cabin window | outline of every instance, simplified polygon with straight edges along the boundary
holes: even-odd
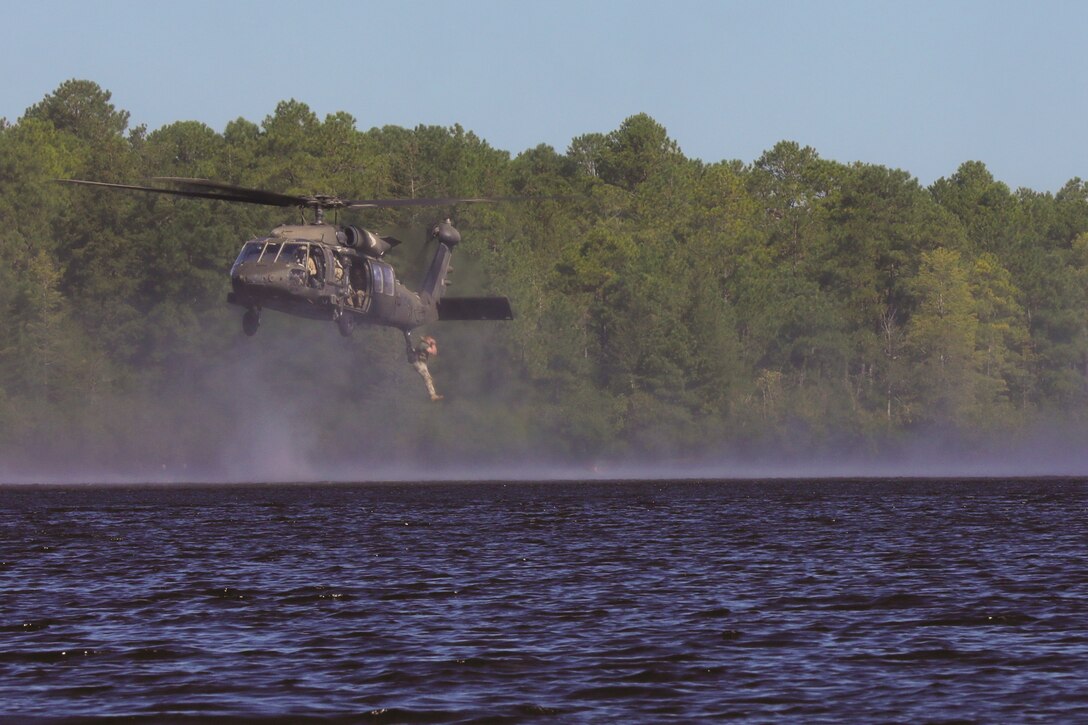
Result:
[[[383,294],[384,291],[383,278],[381,270],[381,265],[377,263],[371,263],[372,281],[373,279],[372,290],[372,294]]]
[[[394,295],[394,275],[392,267],[381,262],[371,261],[372,294]]]

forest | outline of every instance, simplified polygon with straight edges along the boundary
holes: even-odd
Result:
[[[1088,183],[1074,178],[1056,193],[1008,188],[979,161],[968,161],[927,188],[905,170],[823,159],[814,148],[783,140],[751,162],[688,159],[663,126],[644,113],[629,117],[615,130],[587,132],[561,151],[544,144],[512,156],[459,126],[372,127],[342,111],[320,119],[302,101],[284,100],[260,123],[239,118],[218,132],[199,122],[181,121],[153,130],[135,126],[98,83],[71,79],[13,121],[0,121],[0,474],[76,471],[305,478],[339,466],[362,478],[409,464],[430,470],[556,462],[584,466],[653,460],[679,466],[712,461],[896,455],[923,439],[949,451],[990,450],[1049,431],[1084,432],[1088,388]],[[65,177],[134,184],[158,176],[197,177],[291,194],[332,193],[347,197],[539,196],[533,201],[443,209],[352,211],[338,219],[406,240],[389,257],[407,286],[418,287],[427,226],[449,214],[464,236],[454,258],[451,295],[502,294],[512,299],[513,322],[450,322],[430,326],[441,351],[430,367],[445,401],[430,403],[395,330],[368,328],[342,339],[333,325],[269,313],[255,338],[242,335],[239,308],[227,305],[228,271],[243,242],[299,217],[297,211],[60,185]]]

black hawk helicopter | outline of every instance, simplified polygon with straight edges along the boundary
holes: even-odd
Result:
[[[330,195],[295,196],[198,179],[159,176],[153,180],[176,187],[144,186],[74,179],[58,180],[66,183],[142,192],[312,210],[314,221],[277,226],[266,236],[246,241],[230,271],[232,291],[227,295],[227,302],[245,308],[241,325],[246,335],[253,336],[259,328],[262,310],[269,309],[307,318],[334,322],[342,335],[350,337],[357,323],[394,327],[402,331],[411,357],[413,351],[412,330],[432,322],[448,320],[510,320],[514,317],[507,297],[445,297],[451,254],[462,238],[449,219],[435,224],[429,233],[437,245],[418,292],[411,291],[397,279],[393,267],[381,258],[400,241],[359,227],[329,224],[325,220],[326,210],[436,206],[526,200],[520,197],[378,199],[350,200]]]

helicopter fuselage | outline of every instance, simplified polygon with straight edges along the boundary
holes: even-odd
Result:
[[[343,244],[346,235],[336,227],[326,224],[280,225],[267,236],[246,242],[231,270],[232,291],[228,296],[228,302],[256,311],[266,308],[311,319],[336,320],[349,314],[354,322],[391,326],[406,331],[438,319],[436,295],[418,293],[408,289],[397,279],[392,266],[380,259]],[[439,289],[444,288],[449,254],[445,249],[445,263],[441,265]]]

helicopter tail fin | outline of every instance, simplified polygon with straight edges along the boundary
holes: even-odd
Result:
[[[440,242],[437,246],[436,252],[429,266],[421,288],[421,295],[428,295],[433,302],[437,303],[441,298],[445,290],[451,255],[451,249],[444,243]]]
[[[509,299],[505,297],[447,297],[440,300],[437,306],[438,320],[442,321],[453,320],[513,320],[513,314]]]

